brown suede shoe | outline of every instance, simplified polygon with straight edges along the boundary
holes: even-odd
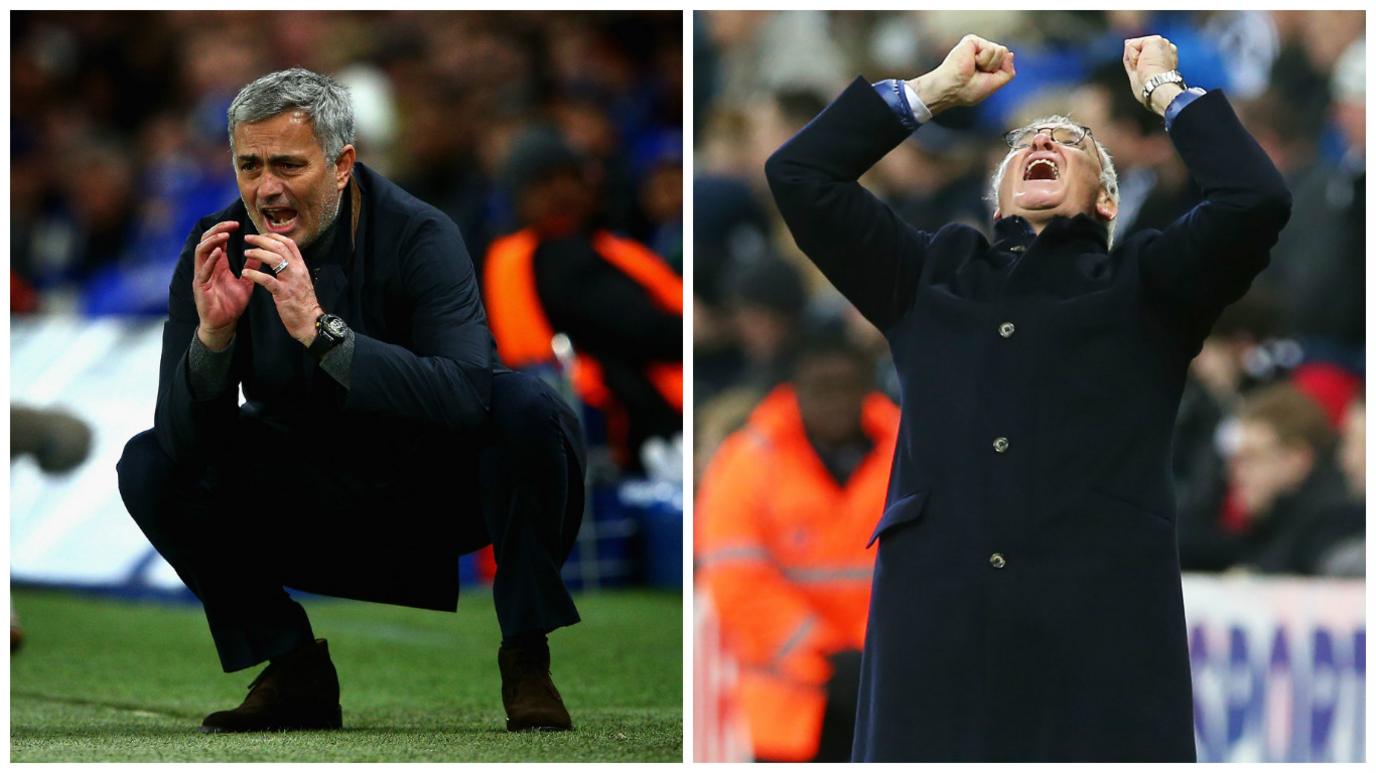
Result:
[[[529,648],[499,647],[498,662],[502,680],[502,697],[507,716],[507,731],[540,730],[564,731],[572,729],[572,722],[549,672],[550,656],[547,645]]]
[[[329,657],[326,640],[318,639],[286,656],[275,659],[249,686],[250,693],[237,709],[212,713],[204,719],[199,730],[206,733],[328,729],[339,729],[342,724],[337,673]]]

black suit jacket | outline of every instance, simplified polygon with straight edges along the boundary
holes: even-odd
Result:
[[[321,307],[344,318],[356,335],[348,391],[317,365],[304,347],[289,336],[267,291],[256,287],[237,328],[230,381],[241,386],[248,404],[239,409],[237,388],[202,400],[192,395],[186,358],[198,321],[192,294],[193,252],[205,229],[224,219],[241,223],[227,250],[233,272],[243,266],[243,234],[256,232],[241,201],[201,220],[189,235],[171,282],[169,315],[164,334],[154,431],[163,450],[226,498],[235,525],[263,534],[263,546],[310,545],[283,560],[286,585],[332,595],[452,611],[457,593],[456,556],[489,542],[481,513],[480,452],[487,442],[493,374],[501,370],[468,253],[453,221],[361,164],[341,204],[340,223],[329,254],[312,257],[311,269]],[[360,197],[356,229],[351,221],[354,197]]]
[[[1204,194],[1204,201],[1164,230],[1136,233],[1108,252],[1103,227],[1085,215],[1052,221],[1037,235],[1021,217],[996,222],[994,243],[963,224],[919,232],[859,185],[856,179],[908,134],[868,83],[858,81],[770,158],[765,171],[779,209],[801,249],[888,339],[900,379],[902,418],[886,506],[873,536],[878,545],[854,747],[855,760],[1194,760],[1191,683],[1175,534],[1170,468],[1171,433],[1187,367],[1221,308],[1244,294],[1288,217],[1291,199],[1275,169],[1217,91],[1198,98],[1176,117],[1170,137]]]
[[[311,267],[321,307],[344,318],[356,335],[348,391],[317,366],[304,347],[287,334],[268,291],[256,287],[237,329],[231,381],[241,384],[252,414],[273,430],[284,451],[319,465],[338,485],[374,487],[413,468],[419,452],[448,436],[477,432],[487,415],[493,369],[498,363],[470,258],[458,229],[448,217],[359,163],[353,172],[357,185],[346,189],[333,250]],[[173,458],[190,464],[222,457],[227,429],[238,420],[237,395],[233,391],[199,400],[190,391],[186,354],[198,323],[191,286],[194,248],[207,228],[224,219],[241,223],[227,250],[236,275],[243,266],[243,233],[257,233],[241,200],[201,220],[188,237],[170,285],[169,319],[165,325],[155,426],[160,443]],[[356,228],[351,222],[352,196],[361,196]],[[367,470],[367,483],[353,474]]]

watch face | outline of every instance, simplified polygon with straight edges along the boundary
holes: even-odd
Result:
[[[344,322],[340,317],[332,316],[323,321],[323,325],[332,337],[343,337],[347,329]]]

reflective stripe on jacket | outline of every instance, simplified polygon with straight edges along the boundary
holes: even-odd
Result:
[[[837,483],[817,456],[805,434],[795,394],[787,384],[772,391],[753,412],[745,428],[726,438],[704,474],[698,496],[697,573],[718,611],[726,644],[742,669],[735,699],[748,718],[755,756],[780,760],[807,760],[816,754],[825,701],[824,686],[831,672],[827,657],[834,652],[863,647],[873,559],[865,541],[882,513],[899,418],[897,406],[878,393],[865,398],[861,423],[874,446],[844,486]]]
[[[484,291],[489,323],[502,361],[509,367],[518,369],[556,361],[551,341],[555,334],[539,298],[534,273],[534,258],[540,239],[533,229],[524,229],[494,241],[489,249],[484,269]],[[682,280],[650,250],[634,241],[599,230],[592,238],[593,250],[603,259],[642,287],[658,306],[681,317],[683,309]],[[585,354],[577,354],[570,377],[581,400],[594,407],[607,408],[611,394],[603,381],[600,363]],[[664,400],[681,413],[683,406],[683,375],[681,362],[647,364],[644,374]]]

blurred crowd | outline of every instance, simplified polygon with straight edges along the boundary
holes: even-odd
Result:
[[[1245,124],[1283,172],[1294,195],[1295,208],[1266,269],[1247,296],[1225,312],[1193,364],[1178,422],[1174,464],[1182,566],[1187,570],[1350,576],[1364,574],[1365,61],[1362,12],[712,12],[694,16],[695,463],[701,477],[724,438],[752,422],[763,397],[795,378],[810,336],[839,334],[873,366],[865,387],[896,398],[896,383],[884,340],[801,256],[780,221],[764,184],[763,161],[853,79],[913,78],[935,67],[962,36],[972,32],[1007,45],[1017,54],[1018,77],[983,104],[945,113],[883,159],[861,182],[920,229],[962,221],[990,233],[989,175],[1006,151],[1001,134],[1041,114],[1060,113],[1091,127],[1115,160],[1121,192],[1117,235],[1166,226],[1200,198],[1157,118],[1131,95],[1121,60],[1124,38],[1160,33],[1178,45],[1182,73],[1190,85],[1224,90]],[[851,389],[854,417],[866,391]]]
[[[74,311],[85,314],[165,314],[171,270],[193,223],[237,198],[227,142],[225,110],[238,89],[263,73],[298,65],[333,75],[350,87],[355,102],[360,160],[454,218],[479,264],[491,240],[519,226],[512,186],[532,165],[513,157],[512,147],[535,128],[554,129],[565,147],[575,152],[598,198],[598,224],[647,244],[677,271],[681,270],[682,110],[681,16],[677,13],[467,12],[181,12],[15,13],[11,19],[11,245],[12,313]]]

